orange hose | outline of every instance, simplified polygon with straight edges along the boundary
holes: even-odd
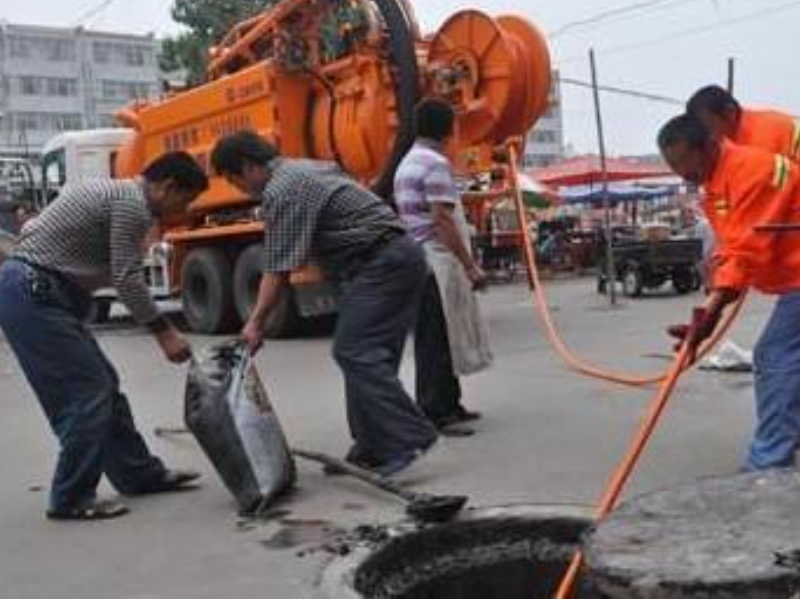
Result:
[[[684,343],[660,387],[650,404],[647,414],[638,430],[622,460],[615,470],[608,484],[596,511],[596,519],[600,520],[609,514],[614,507],[625,485],[637,463],[660,418],[677,381],[689,362],[689,351],[688,344]],[[569,598],[583,561],[582,551],[578,550],[574,555],[569,567],[557,590],[556,598]],[[692,326],[696,327],[697,319],[695,319]]]
[[[559,335],[549,310],[547,300],[540,280],[533,247],[528,230],[528,220],[518,181],[518,174],[516,160],[516,150],[512,141],[507,146],[509,157],[511,186],[522,234],[525,260],[529,281],[533,289],[534,307],[544,326],[547,337],[557,352],[570,368],[584,374],[611,382],[634,386],[644,386],[659,383],[668,376],[668,372],[644,376],[605,370],[583,361],[570,351]],[[697,364],[702,358],[706,356],[727,333],[743,306],[746,297],[743,293],[741,297],[727,312],[722,322],[708,341],[703,345],[698,354],[698,359],[692,364]],[[691,364],[686,364],[684,369],[690,368]]]

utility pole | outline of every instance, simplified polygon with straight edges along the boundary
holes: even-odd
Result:
[[[605,141],[600,104],[596,65],[594,49],[590,48],[589,55],[595,111],[601,170],[602,195],[605,217],[606,259],[606,288],[612,306],[616,305],[616,283],[617,277],[613,254],[613,236],[611,218],[611,205],[608,188]]]
[[[727,91],[732,95],[734,91],[734,86],[735,80],[734,78],[735,60],[733,57],[729,57],[727,65],[728,65],[727,84]]]

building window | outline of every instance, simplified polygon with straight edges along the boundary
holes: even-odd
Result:
[[[38,77],[28,76],[22,76],[20,79],[20,91],[22,95],[31,96],[41,95],[42,91],[42,79]]]
[[[106,100],[115,100],[126,101],[138,99],[145,99],[150,95],[152,86],[149,82],[103,80],[101,86],[102,98]]]
[[[98,123],[99,127],[107,128],[111,128],[120,127],[120,125],[116,118],[113,114],[100,114],[98,117]]]
[[[558,142],[556,132],[551,130],[540,130],[532,132],[531,138],[534,143],[554,143]]]
[[[120,65],[135,66],[151,65],[154,61],[154,53],[151,47],[139,44],[131,44],[95,41],[93,45],[94,62],[105,64],[111,63]]]
[[[30,56],[31,50],[28,38],[21,36],[12,36],[9,38],[10,46],[10,56],[16,58],[27,58]]]
[[[105,64],[110,62],[112,44],[108,42],[99,42],[95,41],[93,44],[93,51],[94,61],[98,63]]]
[[[77,96],[77,79],[59,78],[47,78],[47,96],[53,96],[72,97]]]

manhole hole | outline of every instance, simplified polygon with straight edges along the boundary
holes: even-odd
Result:
[[[323,582],[325,595],[376,598],[551,598],[584,532],[591,523],[591,512],[588,508],[568,505],[523,505],[470,511],[463,518],[445,525],[391,530],[389,539],[378,547],[357,552],[331,566]],[[576,597],[593,598],[602,597],[583,581]]]

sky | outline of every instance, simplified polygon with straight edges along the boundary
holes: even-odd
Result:
[[[454,12],[472,8],[494,15],[512,13],[527,17],[549,35],[553,62],[564,77],[590,81],[588,50],[596,49],[599,83],[684,100],[697,88],[710,83],[725,83],[728,57],[735,58],[736,96],[745,104],[777,107],[800,115],[800,70],[797,63],[797,24],[800,20],[800,1],[771,0],[411,0],[424,32],[433,32]],[[0,19],[17,23],[68,26],[82,24],[94,29],[166,35],[179,30],[168,14],[173,0],[0,0]],[[681,110],[679,105],[604,93],[600,94],[607,148],[610,155],[655,153],[654,139],[660,125]],[[598,148],[591,89],[564,84],[562,89],[566,140],[577,152],[594,152]]]

